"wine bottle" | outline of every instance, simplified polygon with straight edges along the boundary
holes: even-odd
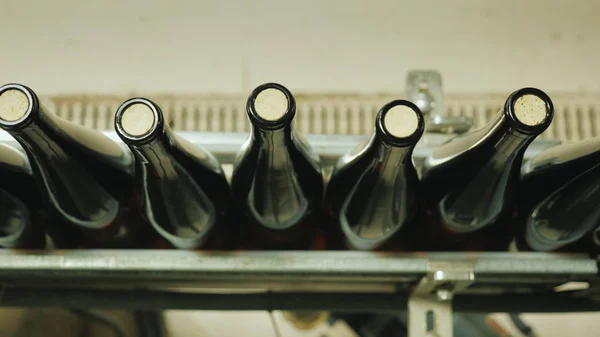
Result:
[[[31,166],[26,155],[22,152],[11,146],[6,144],[0,143],[0,189],[4,190],[9,194],[35,208],[42,208],[42,199],[37,187]]]
[[[61,219],[54,216],[44,208],[40,191],[33,175],[32,169],[26,155],[21,151],[6,144],[0,143],[0,192],[0,243],[0,247],[9,248],[32,249],[55,248],[73,248],[77,241],[77,237],[61,229],[65,226]]]
[[[516,238],[517,248],[521,250],[587,252],[600,252],[600,214],[596,206],[600,200],[600,192],[598,188],[600,181],[600,138],[593,138],[578,142],[565,144],[545,150],[525,164],[519,191],[519,206],[518,225],[516,229]]]
[[[375,132],[367,143],[363,144],[344,156],[337,162],[325,191],[325,208],[332,221],[328,242],[331,246],[362,250],[385,249],[407,249],[410,227],[418,217],[421,208],[419,180],[412,159],[412,151],[424,132],[423,116],[418,107],[409,101],[395,100],[382,107],[376,118]],[[336,238],[342,238],[343,242],[337,241]]]
[[[563,144],[546,149],[528,161],[523,166],[521,180],[518,194],[520,213],[530,211],[533,206],[564,185],[576,177],[595,166],[600,160],[600,137],[575,142]]]
[[[176,248],[184,249],[207,248],[222,248],[227,242],[229,231],[226,222],[227,211],[231,201],[230,189],[222,168],[213,155],[202,148],[190,143],[173,133],[165,121],[163,114],[159,106],[146,98],[133,98],[122,104],[116,113],[115,126],[118,135],[129,147],[137,160],[136,189],[141,197],[145,217],[159,235]]]
[[[41,201],[30,166],[24,154],[5,144],[0,144],[0,199],[0,248],[45,248],[45,238],[43,224],[37,221],[37,214],[41,209]]]
[[[0,188],[0,248],[45,248],[45,240],[43,231],[35,227],[31,218],[31,209],[23,202],[4,190]]]
[[[27,154],[33,173],[42,192],[45,203],[56,215],[84,235],[86,244],[96,247],[123,247],[134,245],[140,237],[137,231],[141,225],[131,219],[135,212],[135,199],[132,193],[132,181],[133,163],[132,156],[117,144],[100,133],[69,122],[45,110],[34,91],[27,87],[19,84],[8,84],[0,87],[0,127],[10,133],[21,145]]]
[[[553,115],[553,106],[549,97],[539,89],[531,88],[523,88],[510,95],[503,107],[488,125],[480,129],[454,138],[437,148],[425,160],[422,181],[423,190],[426,197],[429,211],[427,225],[423,226],[421,235],[423,248],[434,250],[505,250],[512,239],[512,227],[508,222],[515,209],[515,191],[519,181],[519,176],[525,150],[532,141],[550,125]]]
[[[312,154],[311,149],[298,131],[293,127],[293,120],[296,113],[296,104],[294,98],[288,89],[279,84],[269,83],[257,87],[250,95],[247,102],[247,112],[252,128],[251,132],[236,159],[232,179],[232,193],[237,206],[245,219],[245,231],[251,247],[267,249],[312,249],[316,231],[321,220],[321,203],[323,188],[323,181],[320,168],[319,158]]]

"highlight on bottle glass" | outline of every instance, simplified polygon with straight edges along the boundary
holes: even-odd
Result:
[[[7,127],[20,124],[23,121],[30,115],[36,104],[36,100],[34,98],[34,94],[25,86],[18,84],[8,84],[0,87],[0,124]]]
[[[294,117],[295,113],[295,101],[290,91],[282,85],[275,83],[267,83],[257,87],[249,96],[247,104],[247,111],[251,122],[260,126],[268,128],[279,128],[290,123]]]
[[[123,103],[118,109],[115,116],[115,128],[120,137],[127,141],[142,141],[146,140],[152,136],[162,122],[162,118],[159,112],[159,107],[151,101],[144,98],[133,98]]]

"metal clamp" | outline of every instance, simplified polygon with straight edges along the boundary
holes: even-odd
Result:
[[[425,277],[423,277],[410,296],[408,303],[408,337],[453,337],[453,330],[452,299],[453,295],[469,287],[475,280],[473,263],[460,261],[438,262],[431,261],[429,265],[429,271]]]
[[[436,71],[426,70],[411,71],[407,74],[405,92],[406,98],[416,104],[421,110],[426,118],[426,131],[434,133],[463,133],[469,130],[473,123],[471,118],[460,116],[451,116],[447,115],[444,104],[444,96],[442,88],[442,81],[440,73]]]

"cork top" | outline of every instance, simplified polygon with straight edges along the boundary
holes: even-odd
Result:
[[[147,104],[141,103],[134,103],[126,108],[121,114],[120,125],[123,132],[132,137],[141,137],[151,132],[155,126],[156,118],[153,110]]]
[[[408,106],[404,105],[396,105],[387,111],[384,117],[383,124],[388,133],[393,136],[399,138],[405,138],[414,134],[418,127],[419,120],[415,111]]]
[[[14,88],[10,88],[0,93],[0,119],[6,122],[14,122],[23,119],[29,112],[31,103],[26,93],[21,90]]]
[[[546,102],[538,96],[531,94],[527,94],[517,98],[514,104],[514,115],[519,121],[525,125],[530,126],[536,126],[542,124],[545,120],[547,116],[548,111],[547,110]]]
[[[276,121],[280,119],[285,115],[289,108],[289,103],[286,95],[281,90],[274,88],[266,88],[259,92],[254,101],[254,110],[259,117],[267,121]]]

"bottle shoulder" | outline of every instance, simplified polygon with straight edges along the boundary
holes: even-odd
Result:
[[[246,176],[250,173],[253,174],[257,167],[260,166],[269,171],[279,171],[283,166],[307,177],[313,176],[317,176],[321,177],[321,169],[319,159],[306,144],[293,137],[282,140],[274,144],[265,142],[251,134],[242,146],[236,157],[234,164],[233,180],[238,180],[242,176]],[[259,161],[263,160],[268,157],[268,163],[260,165]]]
[[[2,143],[0,146],[0,170],[5,171],[17,173],[32,174],[32,169],[30,165],[26,155],[22,152],[8,145]]]
[[[183,138],[179,136],[174,134],[172,138],[172,146],[176,149],[182,154],[189,158],[197,165],[203,167],[212,171],[219,174],[224,175],[223,171],[219,162],[214,155],[200,145],[194,144]]]
[[[337,205],[337,208],[341,207],[341,199],[347,199],[351,194],[359,198],[367,198],[366,193],[390,193],[395,194],[399,191],[405,191],[406,195],[417,193],[419,181],[416,170],[411,157],[411,150],[400,156],[388,153],[387,156],[378,152],[376,148],[367,144],[363,147],[359,147],[340,159],[335,168],[327,185],[326,192],[326,199],[333,205]],[[353,192],[355,190],[363,192],[357,194]]]
[[[597,228],[600,217],[600,211],[596,206],[600,200],[599,178],[600,164],[584,172],[555,190],[547,194],[527,210],[526,225],[526,240],[530,246],[537,250],[548,250],[567,245],[581,238]]]
[[[140,186],[142,190],[144,209],[147,219],[157,232],[174,246],[181,249],[191,249],[200,247],[204,244],[214,227],[220,224],[221,214],[224,210],[224,201],[216,194],[222,192],[222,186],[217,186],[217,180],[213,178],[205,181],[201,181],[178,161],[163,157],[159,158],[153,158],[139,171],[140,181]]]
[[[280,230],[293,228],[319,212],[323,190],[323,179],[320,169],[289,135],[266,133],[262,135],[252,134],[240,151],[237,157],[231,184],[232,188],[233,198],[249,219],[263,227],[267,227]]]
[[[310,144],[306,139],[302,133],[294,129],[291,134],[291,138],[292,142],[297,149],[301,152],[314,167],[319,168],[320,166],[320,159]]]
[[[130,146],[137,159],[136,174],[137,180],[141,179],[147,183],[149,179],[160,183],[168,189],[178,188],[185,189],[185,184],[181,185],[180,180],[188,181],[187,188],[192,189],[201,189],[212,198],[216,198],[220,201],[222,197],[229,194],[229,186],[221,167],[212,154],[198,146],[174,135],[168,135],[168,137],[155,140],[153,143],[140,146]]]
[[[46,129],[54,134],[53,138],[61,140],[61,144],[77,149],[81,153],[87,154],[90,157],[107,164],[117,169],[131,173],[133,169],[133,157],[127,150],[100,132],[86,128],[80,125],[46,113],[43,118],[47,120],[48,127]]]
[[[577,170],[579,173],[592,167],[600,161],[600,137],[598,137],[577,142],[562,144],[545,150],[527,162],[523,172],[524,176],[543,174],[555,170]]]
[[[486,143],[492,141],[493,135],[489,133],[489,128],[483,128],[470,133],[456,136],[450,139],[433,150],[430,156],[426,157],[423,168],[423,176],[426,177],[429,173],[453,164],[460,161],[470,154],[483,150]]]
[[[594,167],[600,162],[600,138],[560,145],[546,150],[536,156],[525,163],[522,170],[519,198],[522,205],[526,208],[531,207],[536,203],[585,172]]]
[[[327,187],[325,206],[330,216],[334,217],[341,228],[348,245],[355,249],[374,249],[383,245],[402,230],[413,220],[419,209],[419,183],[415,168],[410,159],[399,164],[393,156],[383,158],[369,154],[373,152],[366,151],[345,165],[339,167]]]
[[[365,142],[365,144],[359,146],[340,158],[335,165],[331,174],[327,187],[328,194],[338,192],[334,190],[349,189],[353,182],[356,182],[368,169],[373,160],[372,155],[370,155],[370,149]]]

